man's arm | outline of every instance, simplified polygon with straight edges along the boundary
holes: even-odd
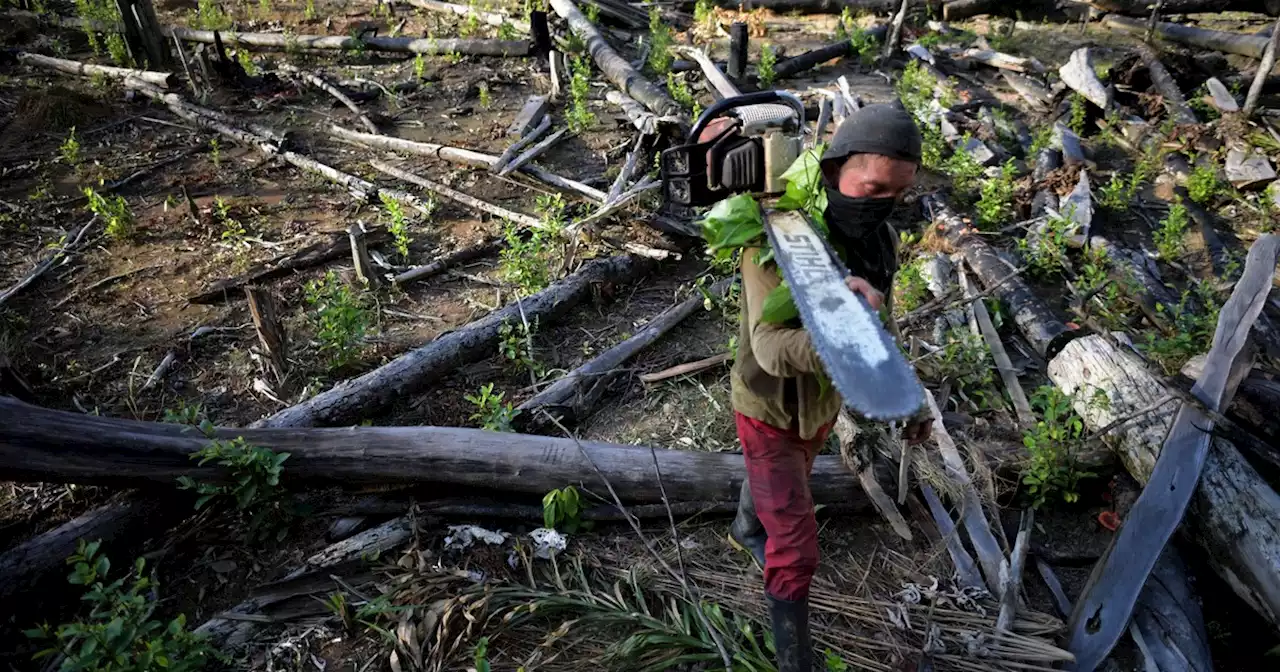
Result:
[[[822,365],[812,345],[809,334],[802,328],[793,328],[778,324],[763,322],[761,318],[765,299],[781,282],[772,264],[762,265],[755,262],[761,251],[756,248],[743,249],[742,258],[743,300],[747,301],[747,316],[753,355],[764,371],[773,376],[782,378],[823,371]]]

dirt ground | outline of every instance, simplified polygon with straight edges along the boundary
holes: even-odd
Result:
[[[12,286],[69,234],[89,222],[82,187],[117,184],[137,223],[129,240],[110,240],[97,223],[80,252],[0,307],[0,353],[23,377],[40,406],[149,421],[196,405],[216,425],[243,426],[379,365],[511,302],[517,293],[497,256],[483,257],[425,282],[369,293],[373,320],[355,359],[335,368],[320,351],[307,286],[333,271],[349,285],[355,276],[349,256],[271,281],[290,341],[288,383],[265,386],[251,315],[242,297],[201,305],[187,300],[212,284],[311,245],[342,239],[351,223],[387,224],[384,208],[356,202],[342,187],[203,130],[110,83],[5,64],[0,67],[0,286]],[[419,74],[414,59],[366,53],[304,54],[253,52],[248,57],[258,75],[252,86],[218,88],[204,104],[264,126],[291,131],[298,152],[380,184],[392,183],[367,163],[382,153],[341,143],[327,133],[329,123],[359,129],[358,118],[322,91],[275,76],[281,62],[324,73],[332,80],[422,81],[418,91],[361,99],[361,109],[398,137],[501,154],[510,141],[505,131],[531,92],[548,90],[548,76],[529,59],[426,57]],[[459,369],[364,422],[377,425],[478,426],[466,396],[488,383],[517,405],[554,377],[629,337],[659,312],[697,293],[696,283],[716,278],[698,246],[688,246],[632,286],[614,287],[532,334],[533,356],[546,370],[539,382],[499,354]],[[161,612],[197,625],[246,599],[256,587],[283,577],[324,546],[330,524],[372,493],[329,489],[298,493],[307,510],[279,544],[250,544],[235,519],[205,511],[173,531],[157,531],[142,551],[158,573]],[[735,451],[737,446],[729,397],[729,369],[726,365],[650,385],[628,375],[575,431],[584,439],[684,450]],[[944,546],[925,533],[906,543],[878,516],[821,512],[823,579],[860,598],[887,599],[907,582],[951,579]],[[234,666],[238,669],[400,670],[381,635],[345,627],[332,613],[323,611],[261,630]],[[1052,506],[1037,520],[1043,551],[1074,598],[1110,539],[1097,514],[1115,508],[1110,468],[1082,486],[1079,502]],[[537,159],[542,168],[607,191],[633,143],[633,128],[595,85],[591,105],[597,121]],[[10,547],[119,496],[104,486],[0,483],[0,549]],[[394,272],[502,235],[502,222],[440,197],[430,219],[410,213],[408,258],[383,245],[377,251]],[[220,5],[242,30],[348,34],[385,6],[368,2],[264,2]],[[1275,636],[1238,614],[1241,606],[1207,569],[1195,569],[1219,670],[1261,669]],[[648,373],[725,352],[738,327],[732,300],[688,319],[628,365],[631,374]],[[401,167],[506,208],[533,215],[546,186],[432,159],[404,156]],[[1116,61],[1130,40],[1099,27],[1032,23],[1015,31],[1002,49],[1060,64],[1077,46],[1093,46],[1100,63]],[[497,574],[503,559],[451,555],[440,547],[448,524],[478,522],[520,535],[533,527],[488,518],[462,519],[427,515],[417,521],[412,562]],[[682,545],[699,564],[732,573],[754,591],[759,574],[721,542],[725,519],[705,516],[681,522]],[[758,13],[768,36],[751,44],[754,63],[764,40],[793,55],[828,42],[835,31],[836,17]],[[843,74],[865,102],[886,102],[896,97],[885,70],[848,59],[786,81],[793,89],[822,88]],[[956,401],[961,441],[995,452],[1019,452],[1022,444],[1007,410],[974,410]],[[586,257],[613,254],[610,238],[678,249],[641,221],[657,203],[652,199],[616,218],[584,247]],[[6,42],[91,60],[83,34],[69,30],[43,32],[19,20],[0,30]],[[455,16],[396,6],[393,17],[373,19],[406,35],[456,36],[472,29]],[[646,558],[625,526],[606,522],[570,542],[586,556]],[[22,608],[5,608],[1,662],[13,669],[31,669],[34,645],[13,633],[32,624]],[[194,26],[196,2],[157,3],[161,23]],[[1021,500],[1015,471],[998,492],[1011,538]],[[493,639],[494,669],[512,669],[532,647]],[[928,229],[923,211],[910,204],[894,215],[897,230],[918,236]],[[1132,219],[1098,224],[1108,235],[1148,237],[1146,226]],[[1039,581],[1027,581],[1032,610],[1052,615],[1052,601]],[[1114,670],[1139,669],[1130,643],[1117,650]],[[1047,282],[1035,288],[1060,308],[1068,303],[1061,287]],[[594,206],[566,196],[568,221],[589,214]],[[402,497],[466,496],[450,488],[422,488]],[[170,353],[178,359],[157,384],[147,382]],[[1098,155],[1102,170],[1125,170],[1125,159]],[[726,54],[727,38],[718,34],[709,44],[716,59]],[[73,129],[80,148],[69,161],[64,143]],[[936,174],[922,179],[919,192],[948,181]],[[963,27],[983,35],[993,28],[981,19]],[[1024,356],[1029,384],[1042,364]],[[499,2],[491,9],[520,14],[514,3]],[[1003,101],[1020,104],[1012,90],[995,91]],[[700,105],[712,102],[709,92],[695,88]],[[464,651],[445,670],[468,665]],[[493,38],[498,29],[481,25],[478,35]],[[228,236],[231,220],[244,228]]]

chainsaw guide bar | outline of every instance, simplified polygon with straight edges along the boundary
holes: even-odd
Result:
[[[893,338],[884,327],[877,311],[873,310],[863,297],[848,288],[845,279],[850,273],[801,211],[765,211],[765,227],[776,261],[789,287],[803,323],[828,376],[850,410],[870,419],[883,421],[904,420],[916,416],[925,404],[923,387]]]

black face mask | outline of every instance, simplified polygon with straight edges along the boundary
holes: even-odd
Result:
[[[828,201],[825,220],[829,228],[849,239],[859,240],[877,231],[893,211],[897,200],[892,197],[848,197],[834,188],[827,186],[826,191]]]

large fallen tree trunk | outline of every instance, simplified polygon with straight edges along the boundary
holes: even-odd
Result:
[[[482,10],[475,7],[434,0],[408,0],[408,4],[418,8],[444,13],[450,13],[458,16],[469,17],[473,16],[486,24],[498,27],[508,25],[519,31],[526,33],[530,31],[529,23],[511,18],[504,14]]]
[[[1246,11],[1256,10],[1261,3],[1250,0],[1087,0],[1087,4],[1104,11],[1143,17],[1148,17],[1157,7],[1164,14],[1178,14],[1208,12],[1216,12],[1234,9]]]
[[[830,60],[847,56],[853,53],[851,40],[845,39],[827,45],[795,56],[779,62],[775,67],[775,77],[779,79],[790,77]],[[877,40],[884,40],[889,26],[881,24],[868,29],[865,34]]]
[[[521,300],[407,353],[378,368],[359,377],[342,383],[297,405],[283,410],[254,424],[259,427],[334,425],[356,420],[388,407],[396,398],[403,398],[458,367],[495,354],[501,325],[505,322],[538,319],[545,324],[555,319],[586,298],[598,283],[627,283],[650,269],[651,262],[628,255],[591,261],[575,274],[536,294]]]
[[[1165,22],[1156,22],[1156,31],[1165,39],[1183,44],[1213,51],[1219,51],[1257,58],[1261,58],[1269,41],[1268,37],[1205,29]],[[1109,27],[1134,34],[1145,34],[1147,27],[1146,21],[1112,14],[1105,17],[1102,22]]]
[[[1267,298],[1280,249],[1280,236],[1263,236],[1251,247],[1244,273],[1222,310],[1204,368],[1191,391],[1196,401],[1183,401],[1163,441],[1155,464],[1143,479],[1145,487],[1095,569],[1077,603],[1069,624],[1069,649],[1077,656],[1074,669],[1091,670],[1101,663],[1126,630],[1138,596],[1160,553],[1180,523],[1192,499],[1199,476],[1209,452],[1215,420],[1208,415],[1223,412],[1252,364],[1252,352],[1248,342],[1251,329]],[[1082,389],[1079,383],[1072,389],[1092,398],[1095,388]],[[1095,369],[1082,376],[1087,383],[1100,373]]]
[[[681,110],[662,88],[649,81],[614,50],[596,28],[577,8],[573,0],[550,0],[551,7],[567,22],[574,33],[586,43],[589,52],[600,69],[622,92],[640,102],[659,116],[684,116]]]
[[[0,597],[6,602],[16,594],[38,590],[47,596],[55,587],[47,569],[64,566],[67,558],[75,552],[80,541],[103,541],[105,552],[111,552],[113,543],[118,541],[123,543],[160,533],[192,512],[191,501],[177,501],[176,490],[164,494],[149,492],[144,496],[130,496],[93,509],[47,532],[34,536],[0,554]],[[57,574],[56,579],[61,584],[65,579],[64,574]]]
[[[518,419],[518,425],[527,428],[541,427],[548,424],[541,410],[553,415],[576,420],[581,419],[609,388],[613,381],[627,373],[621,366],[641,350],[649,346],[692,314],[703,309],[704,297],[696,295],[659,314],[634,335],[575,369],[518,407],[522,414]],[[732,281],[731,277],[712,286],[711,293],[719,298]]]
[[[160,87],[171,87],[177,84],[177,78],[173,73],[149,71],[92,64],[23,52],[18,52],[17,59],[21,62],[29,65],[87,77],[94,76],[104,76],[111,79],[120,79],[135,78]]]
[[[942,200],[930,198],[934,219],[948,241],[957,248],[987,289],[995,288],[992,294],[1005,303],[1019,328],[1030,343],[1041,355],[1051,359],[1076,334],[1054,315],[1017,274],[1017,269],[1003,260],[989,244],[973,233],[973,229]]]
[[[448,483],[505,491],[539,495],[567,484],[582,484],[594,490],[605,490],[573,439],[445,427],[352,427],[320,429],[219,429],[216,436],[223,439],[242,437],[250,444],[290,454],[283,468],[282,483],[287,486],[321,483],[345,485],[380,485],[418,483]],[[6,480],[119,484],[172,483],[183,474],[199,480],[226,478],[226,473],[212,465],[200,466],[190,457],[210,441],[193,427],[163,423],[150,423],[65,412],[27,405],[9,398],[0,398],[0,478]],[[675,501],[730,501],[736,498],[745,471],[740,454],[671,450],[585,441],[580,443],[624,501],[660,503],[663,497],[654,469],[655,457],[660,468],[667,498]],[[866,501],[838,456],[821,456],[815,461],[811,483],[816,501]]]
[[[527,56],[530,51],[529,42],[523,40],[451,39],[369,36],[364,37],[286,34],[282,33],[251,33],[228,31],[210,31],[173,27],[169,30],[174,37],[185,41],[214,44],[216,33],[224,45],[293,51],[299,49],[338,50],[344,51],[356,49],[389,52],[435,55],[455,53],[469,55],[496,56]]]

